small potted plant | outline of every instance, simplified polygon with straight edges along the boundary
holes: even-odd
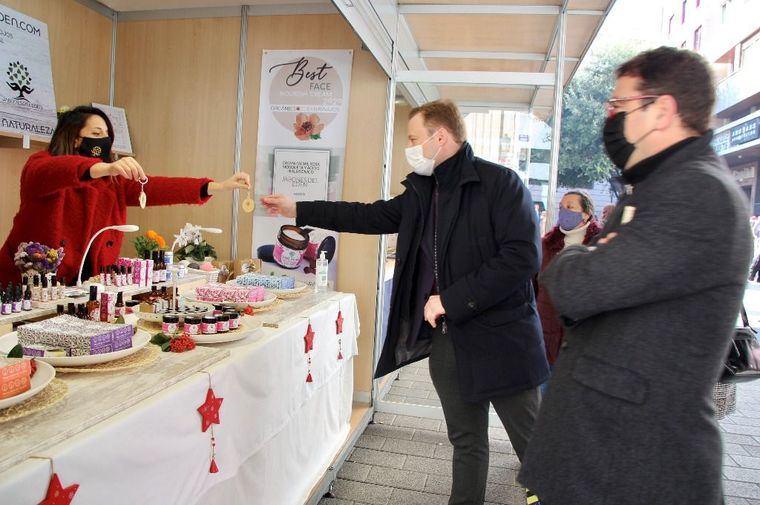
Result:
[[[199,273],[207,276],[210,282],[218,282],[219,269],[212,262],[217,259],[217,254],[213,246],[204,239],[201,232],[201,227],[190,223],[186,223],[179,235],[175,235],[175,245],[179,247],[174,255],[178,260],[188,263],[188,270],[194,273]]]
[[[144,258],[146,252],[150,254],[154,251],[162,250],[166,249],[166,243],[164,238],[153,230],[148,230],[145,235],[139,236],[133,241],[137,254],[137,258]]]

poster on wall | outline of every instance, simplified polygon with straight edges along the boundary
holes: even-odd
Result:
[[[353,50],[264,50],[262,59],[255,183],[254,189],[257,202],[263,196],[275,193],[287,194],[297,201],[324,200],[334,201],[341,199],[348,117],[349,95]],[[309,227],[295,227],[293,219],[268,216],[263,206],[257,206],[254,214],[252,256],[261,259],[263,272],[295,277],[299,281],[312,285],[315,280],[316,261],[323,251],[329,262],[328,278],[331,283],[335,282],[338,239],[336,232]]]
[[[103,104],[93,102],[92,106],[100,109],[104,112],[111,122],[114,130],[114,142],[112,148],[113,151],[122,155],[133,155],[131,140],[128,127],[125,108],[115,107]]]
[[[0,71],[2,75],[0,82],[0,131],[31,136],[47,141],[51,137],[57,122],[49,46],[47,25],[35,19],[0,5]]]
[[[273,185],[272,192],[278,194],[289,194],[297,201],[328,200],[328,182],[330,155],[330,150],[284,149],[274,149]]]

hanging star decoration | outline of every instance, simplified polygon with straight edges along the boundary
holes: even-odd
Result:
[[[206,395],[205,402],[197,409],[202,417],[202,431],[205,433],[212,424],[220,424],[219,411],[224,398],[216,398],[213,390],[210,386]]]
[[[305,348],[305,353],[307,354],[308,370],[306,380],[307,383],[312,383],[313,381],[311,370],[311,356],[310,352],[313,348],[315,334],[309,321],[306,333],[304,336]]]
[[[305,346],[305,353],[310,352],[313,348],[313,343],[315,334],[312,329],[311,325],[309,322],[306,333],[304,336]]]
[[[79,484],[74,484],[64,489],[57,474],[53,473],[50,480],[48,489],[45,499],[38,505],[69,505],[73,499],[78,489]]]
[[[338,335],[339,351],[337,359],[340,360],[344,359],[342,352],[342,340],[341,335],[343,331],[343,324],[344,320],[340,308],[336,320],[336,335]]]

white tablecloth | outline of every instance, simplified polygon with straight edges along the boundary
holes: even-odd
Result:
[[[201,432],[201,419],[196,410],[204,401],[209,383],[208,374],[197,374],[99,424],[38,456],[52,457],[63,486],[79,483],[74,505],[99,504],[257,504],[282,505],[303,503],[344,443],[348,434],[353,392],[353,363],[359,326],[354,295],[335,294],[328,300],[318,304],[303,317],[295,317],[276,329],[257,329],[263,336],[226,344],[232,355],[208,369],[216,396],[223,397],[220,425],[214,425],[219,473],[209,474],[211,431]],[[0,475],[0,502],[4,505],[29,505],[43,500],[49,478],[49,461],[31,459]],[[306,383],[307,365],[303,339],[309,321],[315,333],[312,367],[313,383]],[[343,360],[339,360],[335,321],[340,306],[344,321],[342,340]],[[2,447],[2,428],[0,424],[0,451]]]

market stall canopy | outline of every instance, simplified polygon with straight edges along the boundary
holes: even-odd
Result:
[[[552,113],[560,34],[560,15],[567,12],[564,60],[562,82],[568,84],[613,5],[615,0],[398,0],[250,0],[245,2],[251,15],[278,15],[318,14],[341,12],[387,73],[391,75],[393,40],[398,40],[397,79],[401,93],[409,103],[418,104],[438,98],[448,98],[455,101],[467,112],[497,108],[528,112],[546,120]],[[240,13],[240,0],[101,0],[102,4],[118,13],[120,20],[196,16],[199,12],[208,15],[233,15]]]

